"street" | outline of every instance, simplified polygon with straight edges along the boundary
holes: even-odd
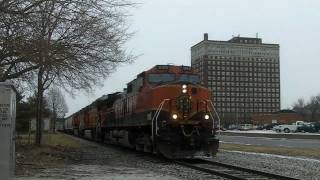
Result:
[[[256,145],[260,146],[277,147],[295,148],[314,149],[320,149],[320,140],[310,139],[295,139],[277,138],[257,137],[236,136],[232,136],[222,135],[219,138],[221,143],[244,144],[242,145]]]

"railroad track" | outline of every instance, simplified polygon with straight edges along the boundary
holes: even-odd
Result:
[[[210,161],[202,159],[194,159],[196,160],[178,161],[173,161],[176,163],[180,165],[204,172],[214,175],[229,179],[240,180],[268,180],[272,179],[283,180],[297,180],[294,178],[288,177],[270,173],[265,172],[246,168],[236,166],[213,161]]]
[[[210,174],[229,179],[238,180],[299,180],[294,178],[293,178],[270,173],[251,169],[241,167],[228,164],[202,159],[193,159],[191,160],[179,160],[169,161],[183,166]],[[104,146],[110,146],[104,143],[100,142],[99,142],[89,138],[76,136],[75,137],[84,139],[85,140],[93,142]],[[118,148],[120,147],[118,146],[114,146]],[[147,155],[144,152],[143,155]],[[123,148],[127,150],[129,149],[125,148]],[[75,135],[70,135],[73,136]]]

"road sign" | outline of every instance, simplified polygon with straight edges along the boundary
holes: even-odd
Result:
[[[0,140],[1,138],[0,145],[0,180],[10,180],[14,178],[15,160],[15,133],[16,99],[16,94],[14,88],[10,84],[1,82],[0,85]]]

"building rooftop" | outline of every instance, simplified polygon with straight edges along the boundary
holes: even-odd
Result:
[[[295,113],[296,115],[297,112],[293,110],[287,109],[282,109],[282,110],[272,113],[274,114],[287,113]]]
[[[262,39],[260,38],[243,37],[238,36],[239,37],[233,37],[232,39],[228,40],[228,42],[237,43],[253,44],[262,44]]]
[[[263,43],[261,38],[255,37],[257,38],[249,37],[240,37],[240,35],[236,36],[234,36],[229,40],[225,41],[217,40],[209,40],[208,37],[208,33],[204,33],[204,39],[200,42],[192,46],[191,48],[196,46],[203,42],[217,42],[226,43],[247,44],[264,45],[274,45],[279,46],[279,44]]]

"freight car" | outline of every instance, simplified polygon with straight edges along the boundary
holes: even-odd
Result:
[[[200,84],[199,76],[188,66],[158,65],[149,70],[142,72],[133,81],[129,82],[123,92],[118,92],[102,96],[91,104],[71,116],[67,120],[72,121],[72,130],[75,135],[84,136],[88,130],[91,134],[90,137],[104,142],[117,143],[143,151],[161,154],[168,158],[174,159],[181,158],[192,158],[196,156],[214,156],[218,150],[219,142],[215,135],[215,126],[213,109],[213,105],[211,101],[211,91]]]
[[[72,134],[73,132],[73,123],[72,125],[73,121],[73,116],[68,116],[70,117],[65,118],[64,124],[64,128],[63,128],[65,133]]]

